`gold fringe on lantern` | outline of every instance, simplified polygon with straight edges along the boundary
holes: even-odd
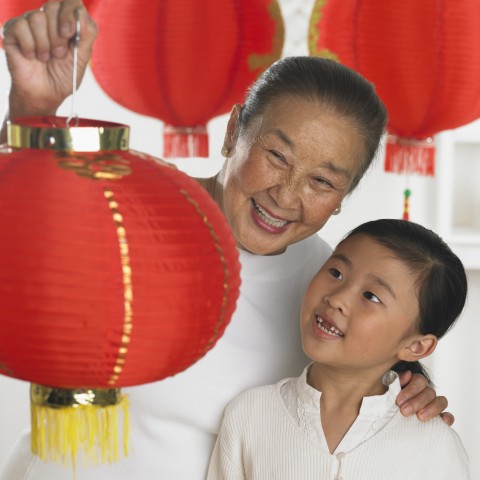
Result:
[[[129,421],[127,396],[120,394],[120,389],[60,389],[31,384],[31,451],[43,460],[75,466],[80,455],[84,465],[118,461],[120,454],[120,436],[122,439],[124,456],[128,456]]]

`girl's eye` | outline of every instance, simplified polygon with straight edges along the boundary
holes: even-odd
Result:
[[[328,270],[331,276],[339,280],[343,280],[343,276],[341,272],[335,268],[331,268]]]
[[[374,294],[371,292],[368,291],[363,293],[363,296],[369,300],[375,303],[381,303],[380,299]]]

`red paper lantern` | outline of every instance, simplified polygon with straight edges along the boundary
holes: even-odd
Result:
[[[375,84],[378,93],[386,105],[389,116],[388,130],[391,135],[387,143],[385,167],[387,171],[403,171],[434,175],[434,149],[431,137],[438,132],[466,124],[480,117],[480,2],[473,0],[438,1],[434,0],[316,0],[310,21],[309,54],[331,57],[358,71]]]
[[[103,0],[94,4],[92,14],[99,25],[99,35],[94,48],[91,67],[95,77],[104,91],[117,103],[138,113],[159,119],[166,123],[164,134],[164,157],[208,156],[208,141],[206,125],[210,119],[230,111],[233,105],[242,101],[248,87],[260,73],[280,57],[283,45],[283,22],[277,0],[166,0],[159,2],[148,0],[126,0],[119,3],[115,0]]]
[[[239,261],[234,239],[220,209],[197,182],[175,168],[163,165],[148,155],[128,150],[128,127],[81,118],[77,127],[66,128],[63,117],[18,119],[9,126],[9,145],[18,148],[0,156],[0,357],[0,373],[40,385],[32,387],[32,403],[37,407],[32,426],[34,451],[44,457],[58,457],[58,449],[76,453],[84,431],[88,423],[79,418],[68,445],[56,445],[57,453],[45,452],[45,425],[50,417],[42,409],[57,401],[71,406],[69,415],[77,415],[79,404],[71,405],[69,399],[97,395],[101,402],[111,394],[115,403],[120,402],[117,388],[160,380],[186,369],[212,348],[231,318],[239,290]]]

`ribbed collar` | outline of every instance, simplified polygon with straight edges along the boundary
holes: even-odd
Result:
[[[401,388],[398,376],[394,371],[388,371],[381,380],[388,388],[387,392],[381,395],[369,396],[363,398],[359,414],[352,425],[335,450],[334,454],[347,453],[370,438],[383,428],[399,412],[396,403],[396,398]],[[328,452],[328,447],[321,423],[321,416],[320,405],[321,393],[307,384],[307,373],[310,366],[304,369],[302,374],[296,381],[297,412],[295,416],[302,431],[310,438],[321,445]]]
[[[389,371],[382,377],[382,382],[388,389],[384,394],[364,397],[360,409],[359,416],[370,416],[377,417],[390,411],[393,406],[396,410],[396,399],[401,390],[400,382],[397,373],[393,371]],[[300,400],[305,406],[310,406],[318,412],[321,396],[321,392],[310,386],[307,382],[307,374],[311,364],[304,369],[302,375],[297,378],[297,393]]]

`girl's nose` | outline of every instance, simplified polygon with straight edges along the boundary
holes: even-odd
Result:
[[[324,296],[324,300],[331,308],[340,312],[345,315],[348,310],[348,304],[345,289],[341,288]]]

